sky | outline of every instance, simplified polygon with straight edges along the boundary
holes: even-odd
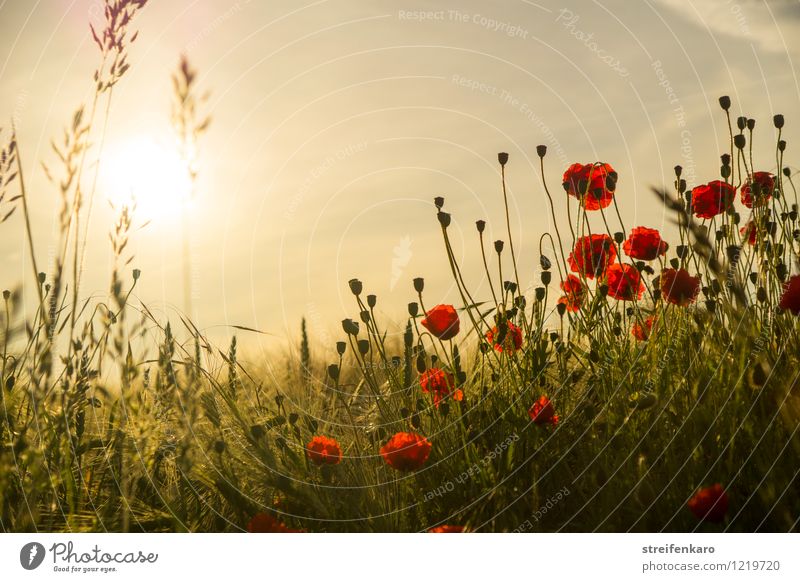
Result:
[[[797,137],[800,90],[797,73],[800,3],[787,0],[500,1],[213,1],[151,0],[133,26],[141,31],[130,52],[131,67],[114,92],[100,160],[100,180],[90,224],[82,294],[106,295],[112,264],[108,236],[114,216],[110,204],[134,188],[143,189],[132,239],[133,266],[143,271],[134,297],[172,321],[183,308],[182,220],[190,223],[192,314],[199,328],[222,340],[235,332],[256,347],[294,342],[303,316],[319,349],[329,351],[342,334],[338,321],[358,315],[346,282],[356,276],[377,299],[381,320],[402,326],[414,276],[426,278],[426,303],[457,302],[432,201],[444,195],[455,252],[477,297],[487,295],[474,222],[487,220],[487,241],[506,238],[497,152],[507,151],[511,224],[524,288],[538,285],[539,238],[553,227],[541,182],[536,145],[548,145],[544,175],[557,201],[557,219],[566,219],[561,176],[570,163],[608,162],[620,173],[616,198],[625,227],[673,228],[649,188],[671,184],[674,166],[679,163],[690,186],[716,179],[729,138],[717,97],[730,94],[733,114],[757,119],[754,154],[760,169],[775,171],[773,113],[785,114],[789,161]],[[0,139],[6,139],[11,119],[16,124],[32,209],[39,262],[46,265],[56,246],[58,191],[46,179],[39,163],[58,166],[49,141],[60,136],[78,105],[90,102],[98,51],[88,31],[103,6],[99,0],[0,0]],[[211,92],[205,107],[213,122],[202,139],[196,192],[185,217],[144,166],[169,167],[172,144],[169,123],[171,76],[184,52],[198,72],[199,88]],[[4,289],[31,279],[20,215],[0,226],[0,259]],[[249,326],[271,335],[246,334],[231,325]]]

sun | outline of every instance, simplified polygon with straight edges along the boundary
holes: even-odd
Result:
[[[180,157],[176,148],[169,147],[152,138],[141,136],[110,147],[101,164],[101,183],[110,201],[116,206],[135,206],[137,214],[148,220],[157,220],[170,219],[180,216],[191,202],[192,183],[187,165]]]

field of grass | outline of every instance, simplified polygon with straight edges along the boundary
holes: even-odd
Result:
[[[546,147],[537,148],[544,182],[538,185],[558,229],[542,234],[538,288],[522,289],[532,266],[518,264],[508,223],[506,241],[484,241],[484,224],[478,221],[469,257],[486,268],[489,294],[475,295],[476,282],[465,281],[448,230],[452,209],[439,197],[431,204],[430,225],[442,233],[442,250],[461,301],[453,307],[426,293],[424,278],[408,280],[409,307],[402,341],[387,341],[386,330],[397,322],[379,321],[375,297],[357,280],[348,281],[354,316],[342,322],[337,361],[318,361],[304,327],[298,358],[272,364],[284,375],[267,383],[264,370],[247,366],[237,355],[237,345],[215,346],[187,319],[165,322],[131,296],[139,277],[127,246],[136,209],[122,208],[110,234],[116,265],[106,298],[88,299],[79,296],[86,226],[95,194],[92,178],[97,169],[89,143],[104,131],[115,84],[126,74],[136,14],[146,1],[108,0],[105,29],[94,31],[99,57],[93,102],[77,109],[57,147],[61,167],[48,169],[54,191],[34,194],[58,199],[60,232],[56,242],[39,240],[31,227],[25,173],[36,167],[11,128],[0,135],[0,228],[20,229],[33,263],[27,287],[37,307],[26,311],[19,281],[6,281],[0,313],[0,531],[303,531],[307,532],[466,531],[797,531],[800,526],[800,325],[800,226],[793,174],[784,160],[783,116],[758,127],[775,135],[774,150],[752,151],[754,120],[734,115],[729,98],[720,97],[720,113],[730,131],[718,176],[708,176],[709,184],[686,184],[677,166],[673,186],[652,196],[678,225],[676,239],[662,242],[659,232],[623,224],[614,195],[617,175],[608,163],[549,168]],[[174,124],[188,168],[207,124],[191,67],[184,60],[175,75]],[[498,186],[508,213],[506,173],[512,180],[513,160],[500,153]],[[36,260],[46,243],[57,249],[52,272],[45,274]]]

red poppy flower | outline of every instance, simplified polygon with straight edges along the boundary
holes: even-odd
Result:
[[[745,238],[749,244],[754,245],[757,239],[757,229],[755,223],[751,220],[744,226],[740,229],[740,233],[744,240]]]
[[[788,282],[784,286],[784,290],[779,303],[780,308],[791,312],[795,315],[800,315],[800,275],[795,275],[790,278]]]
[[[448,340],[455,336],[460,330],[460,323],[458,315],[456,311],[452,305],[446,305],[442,304],[436,306],[427,312],[426,317],[420,323],[434,336],[444,341]]]
[[[755,172],[752,177],[752,181],[749,177],[741,189],[741,199],[744,205],[749,208],[758,207],[765,205],[771,197],[775,187],[775,176],[768,172]]]
[[[665,254],[669,246],[666,242],[662,240],[658,230],[644,227],[635,227],[631,232],[628,238],[623,244],[623,251],[629,256],[634,259],[648,261],[653,260],[660,256]]]
[[[702,488],[688,501],[688,507],[698,519],[710,522],[717,523],[722,522],[728,509],[729,501],[728,495],[724,490],[721,485],[717,483],[709,487]]]
[[[641,281],[641,277],[639,271],[631,265],[625,264],[614,264],[609,267],[606,272],[606,282],[608,286],[608,295],[618,300],[629,301],[640,299],[645,289],[644,285]]]
[[[434,402],[437,409],[441,401],[452,394],[454,400],[460,401],[463,397],[462,390],[454,390],[455,386],[455,381],[453,375],[438,368],[430,368],[424,372],[420,377],[420,382],[423,392],[433,394]]]
[[[314,436],[306,447],[306,453],[308,457],[314,464],[318,465],[329,464],[334,465],[339,463],[342,458],[342,452],[337,440],[323,436]]]
[[[598,162],[594,164],[572,164],[565,172],[563,176],[563,186],[570,196],[577,198],[586,210],[597,210],[609,206],[613,199],[618,176],[610,164]]]
[[[302,530],[294,530],[289,528],[271,515],[267,513],[258,513],[252,517],[247,526],[248,533],[298,533]]]
[[[635,321],[631,328],[631,333],[636,340],[640,341],[644,341],[648,340],[652,332],[656,319],[656,315],[651,315],[642,321]]]
[[[427,460],[431,450],[431,444],[426,438],[414,433],[410,433],[398,432],[379,450],[386,463],[393,468],[400,471],[412,471],[420,468]]]
[[[555,414],[555,411],[551,401],[547,397],[543,395],[535,402],[533,404],[528,411],[528,415],[536,425],[550,424],[554,426],[558,424],[559,416]]]
[[[684,269],[664,269],[660,276],[660,284],[662,294],[667,302],[681,306],[686,306],[694,302],[700,289],[700,277],[693,277]]]
[[[462,526],[450,525],[442,525],[430,529],[427,533],[463,533],[466,529]]]
[[[511,353],[521,348],[523,339],[521,329],[510,322],[506,322],[506,329],[505,336],[501,339],[497,325],[487,332],[486,337],[487,341],[494,346],[495,350],[499,352],[507,351]]]
[[[581,237],[577,241],[575,247],[568,259],[572,271],[581,274],[587,278],[601,277],[607,268],[616,261],[617,252],[612,238],[604,233]]]
[[[559,304],[564,304],[569,312],[577,312],[580,308],[584,298],[586,289],[580,279],[574,275],[567,275],[567,280],[560,283],[560,288],[566,294],[557,300]]]
[[[708,219],[725,212],[732,206],[735,196],[735,188],[731,185],[719,180],[715,180],[705,185],[695,187],[692,191],[692,206],[694,214],[698,217]]]

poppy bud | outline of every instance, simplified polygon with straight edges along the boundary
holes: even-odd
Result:
[[[509,281],[504,281],[503,286],[505,291],[509,293],[514,294],[516,291],[516,287],[517,289],[516,283]]]
[[[374,308],[377,300],[376,295],[372,294],[367,296],[367,303],[370,308]]]
[[[740,222],[740,218],[741,218],[739,213],[734,211],[731,215],[732,220],[733,224],[738,225]]]
[[[347,342],[340,341],[336,343],[336,344],[337,353],[341,356],[345,354],[347,344],[345,343]]]
[[[740,255],[741,247],[737,245],[730,245],[726,247],[726,253],[729,261],[734,264],[738,262]]]
[[[786,177],[790,177],[791,173],[791,172],[790,168],[786,167],[784,168],[783,168],[782,172]]]
[[[536,147],[537,155],[541,158],[545,157],[547,150],[547,146],[545,145],[539,145]]]
[[[545,288],[543,287],[537,287],[535,290],[535,297],[537,301],[541,301],[544,299],[545,295]]]
[[[559,338],[559,334],[556,332],[551,332],[549,337],[550,337],[551,342],[555,343]]]
[[[411,424],[415,429],[419,429],[421,426],[421,419],[419,414],[418,413],[414,413],[411,417],[411,421],[410,419]]]
[[[359,323],[354,322],[350,319],[344,319],[342,323],[343,330],[349,335],[358,335],[359,331]]]
[[[422,293],[424,288],[424,278],[418,277],[413,279],[413,284],[414,288],[417,293]]]
[[[762,303],[766,302],[767,298],[767,292],[765,288],[760,286],[757,290],[756,297],[759,302]]]
[[[708,299],[705,303],[707,310],[712,313],[715,311],[716,307],[716,301],[712,299]]]
[[[781,129],[784,125],[784,116],[781,114],[776,114],[773,118],[773,122],[775,127],[779,129]]]
[[[679,182],[679,191],[681,192],[685,192],[687,189],[687,184],[685,180],[683,179],[682,178]]]
[[[723,239],[725,235],[725,233],[722,229],[718,229],[715,233],[716,240],[719,241]]]
[[[609,294],[608,293],[609,288],[607,284],[603,284],[599,286],[598,285],[597,290],[600,295],[600,296],[605,297]]]
[[[354,278],[349,281],[348,284],[352,293],[356,296],[360,295],[363,289],[363,286],[360,280]]]
[[[498,160],[501,166],[503,166],[507,163],[509,158],[509,154],[504,152],[500,152],[499,154],[498,152]]]
[[[546,256],[542,255],[540,257],[540,265],[542,269],[546,271],[550,269],[551,267],[551,262]]]
[[[141,272],[141,270],[139,269],[133,269],[132,274],[134,282],[135,281],[136,281],[140,278]]]
[[[746,126],[746,117],[740,116],[737,119],[737,126],[739,130],[743,130]]]
[[[476,222],[476,226],[477,230],[479,233],[483,233],[485,229],[486,222],[483,220],[479,220],[477,221]]]
[[[3,299],[7,301],[10,297],[11,294],[9,290],[4,290],[3,293]]]
[[[719,103],[723,110],[728,111],[731,105],[731,100],[729,96],[725,95],[726,96],[721,96],[719,99]]]
[[[778,143],[778,147],[779,151],[784,152],[786,148],[786,141],[784,140],[779,140]]]
[[[523,310],[525,309],[526,305],[526,299],[524,295],[520,295],[516,297],[515,301],[515,305],[519,308]]]
[[[615,232],[614,235],[614,239],[617,243],[618,244],[622,244],[625,240],[625,234],[622,232]]]
[[[787,270],[786,264],[780,261],[776,266],[775,270],[777,275],[780,280],[785,280],[788,273]]]
[[[744,135],[742,134],[737,134],[734,138],[734,144],[738,150],[743,150],[746,144],[746,139]]]
[[[418,315],[419,309],[418,303],[414,302],[412,302],[408,304],[408,312],[411,317],[415,317]]]
[[[503,251],[504,244],[502,240],[496,240],[494,244],[495,251],[499,254]]]
[[[551,280],[551,272],[547,271],[543,271],[540,276],[541,278],[541,282],[546,286],[550,284]]]
[[[750,279],[753,284],[756,284],[758,279],[758,273],[756,272],[751,272],[749,276]]]
[[[749,131],[753,131],[756,122],[755,119],[751,118],[750,117],[747,121],[747,128]]]
[[[340,375],[340,371],[339,366],[335,364],[332,364],[328,366],[328,374],[333,381],[338,381]]]
[[[682,173],[682,166],[678,165],[677,164],[674,168],[675,173],[677,178],[681,178],[680,177]]]
[[[366,310],[360,312],[360,317],[362,321],[367,325],[370,321],[370,312]]]
[[[446,213],[440,211],[440,212],[437,213],[437,217],[440,223],[443,228],[447,228],[450,224],[451,220],[451,218],[450,214]]]
[[[434,198],[434,203],[437,209],[440,211],[444,204],[444,198],[440,196]]]
[[[566,309],[566,304],[562,303],[558,303],[556,306],[557,311],[559,316],[562,317],[564,316]]]
[[[680,267],[680,261],[676,258],[674,258],[670,260],[670,264],[672,268],[677,269]]]
[[[424,354],[420,353],[422,354],[419,354],[416,361],[416,365],[417,371],[421,374],[425,372],[427,368]]]
[[[46,279],[46,275],[44,272],[40,272],[38,275],[38,280],[40,284],[43,284],[44,283]]]
[[[370,342],[367,340],[359,340],[357,345],[360,353],[362,356],[367,354],[369,352],[370,346]]]
[[[725,179],[729,178],[731,174],[731,167],[727,165],[723,165],[720,169],[720,175]]]
[[[612,329],[612,331],[613,335],[617,336],[621,335],[622,331],[620,326],[614,326]]]
[[[731,158],[729,154],[726,153],[720,156],[723,166],[727,166],[730,165]]]
[[[679,245],[675,247],[675,249],[676,255],[682,259],[687,257],[688,256],[688,252],[689,250],[687,245]]]

